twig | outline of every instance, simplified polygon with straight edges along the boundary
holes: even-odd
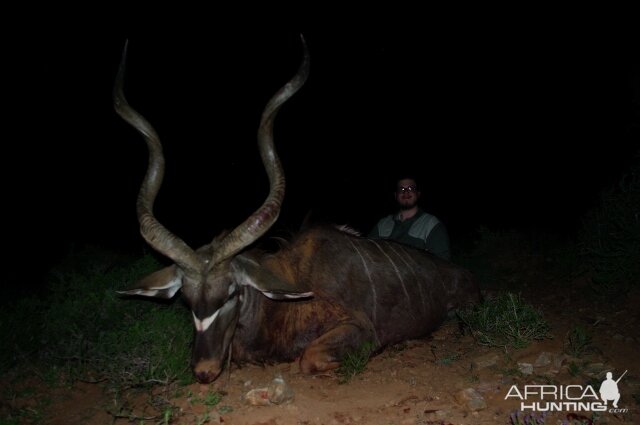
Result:
[[[111,414],[114,419],[127,419],[131,421],[134,420],[153,420],[159,418],[159,416],[158,415],[152,416],[139,416],[131,414],[125,415],[127,414],[112,413],[114,412],[106,411],[110,414]]]

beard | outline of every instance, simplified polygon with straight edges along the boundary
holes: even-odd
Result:
[[[400,200],[399,202],[400,210],[409,210],[413,208],[417,205],[417,199],[413,198],[415,199],[408,199]]]

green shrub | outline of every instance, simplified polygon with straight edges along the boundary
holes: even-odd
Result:
[[[605,191],[602,195],[599,206],[588,212],[583,221],[579,237],[579,253],[592,274],[593,290],[604,298],[609,298],[624,293],[633,285],[640,281],[640,164],[636,164],[621,180],[618,185]]]
[[[0,337],[3,347],[0,351],[0,374],[4,373],[33,356],[38,352],[40,346],[41,318],[41,313],[46,307],[46,303],[42,300],[36,297],[31,296],[27,298],[19,299],[12,303],[8,303],[0,308]]]
[[[51,272],[46,293],[38,298],[19,300],[10,313],[3,309],[0,322],[0,336],[13,348],[11,357],[3,352],[0,362],[1,373],[28,360],[41,367],[43,375],[48,375],[48,370],[56,370],[66,379],[106,380],[116,385],[133,386],[153,383],[190,380],[189,362],[192,328],[188,311],[180,302],[159,302],[119,297],[115,291],[131,285],[140,277],[159,268],[160,264],[149,254],[133,259],[113,254],[97,248],[90,248],[74,253]]]
[[[568,354],[574,357],[580,357],[591,348],[592,337],[588,331],[582,326],[578,325],[567,333],[564,343],[564,351]]]
[[[496,298],[487,300],[482,303],[458,312],[458,316],[471,331],[477,342],[482,345],[504,348],[506,351],[509,347],[522,348],[526,346],[533,340],[539,340],[551,337],[549,324],[543,319],[542,313],[523,301],[520,296],[507,292],[499,294]]]

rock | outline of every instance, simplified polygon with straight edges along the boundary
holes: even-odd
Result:
[[[533,366],[536,368],[544,367],[550,365],[552,361],[553,356],[551,353],[547,352],[542,352],[535,361]]]
[[[249,391],[242,397],[246,404],[257,406],[264,406],[272,404],[269,399],[268,392],[268,388],[257,388]]]
[[[280,404],[287,403],[293,400],[294,394],[292,389],[284,380],[279,373],[267,387],[250,389],[242,398],[246,404],[257,406],[265,406],[275,404]]]
[[[533,372],[533,365],[530,363],[524,363],[518,362],[518,369],[522,374],[527,375],[531,375]]]
[[[277,375],[270,384],[268,388],[268,397],[269,401],[275,404],[279,404],[286,403],[292,401],[294,397],[294,393],[290,386],[285,382],[281,375]]]
[[[472,365],[477,369],[481,369],[489,367],[495,365],[500,360],[501,356],[499,353],[492,352],[484,355],[479,356],[472,360]]]
[[[472,388],[467,388],[462,390],[455,394],[454,398],[461,404],[466,406],[472,411],[476,411],[484,409],[487,407],[487,403],[479,392]]]

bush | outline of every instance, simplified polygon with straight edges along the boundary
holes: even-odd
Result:
[[[500,347],[506,350],[510,347],[517,348],[522,348],[526,346],[533,340],[539,340],[552,337],[549,332],[550,326],[543,318],[542,313],[523,301],[520,296],[506,291],[495,298],[458,312],[458,316],[469,329],[476,340],[479,344],[494,347]]]
[[[125,258],[94,247],[73,254],[51,272],[46,293],[37,298],[19,300],[10,311],[3,309],[0,319],[0,336],[12,349],[12,357],[4,353],[0,359],[0,373],[29,360],[43,369],[43,375],[50,375],[49,370],[59,371],[62,377],[69,379],[106,380],[118,386],[134,386],[157,382],[170,382],[176,380],[190,380],[189,362],[192,327],[187,309],[179,302],[158,302],[119,298],[115,291],[131,285],[140,277],[159,268],[160,264],[149,254],[135,259]]]
[[[567,333],[564,343],[564,352],[574,357],[580,357],[584,354],[591,348],[592,338],[591,334],[582,326],[578,325]]]
[[[607,298],[626,292],[634,284],[640,281],[640,164],[636,164],[621,180],[618,185],[605,191],[602,195],[599,206],[586,214],[579,236],[579,252],[592,276],[593,288],[597,294]]]

